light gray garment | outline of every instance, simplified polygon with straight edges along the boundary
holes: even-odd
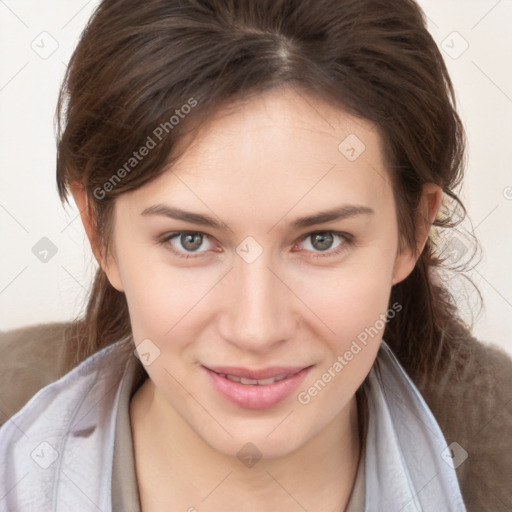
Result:
[[[57,381],[40,390],[19,412],[0,428],[0,511],[99,511],[112,511],[112,482],[116,420],[121,401],[123,385],[129,370],[126,359],[120,356],[120,349],[125,340],[108,347],[95,354]],[[366,501],[364,511],[399,510],[403,512],[466,512],[455,473],[446,456],[448,447],[440,428],[417,389],[401,367],[383,339],[377,358],[382,380],[373,366],[370,372],[368,391],[369,421],[364,464]]]

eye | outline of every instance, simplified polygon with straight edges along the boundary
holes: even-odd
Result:
[[[210,250],[214,247],[208,235],[200,232],[186,231],[167,233],[158,239],[158,243],[164,246],[177,256],[183,258],[188,258],[199,257]],[[315,258],[336,256],[347,250],[352,243],[352,236],[346,233],[327,231],[318,231],[306,235],[297,245],[303,245],[302,248],[311,253],[311,257]]]
[[[342,233],[330,231],[318,231],[307,235],[299,244],[303,244],[303,248],[316,254],[312,254],[313,258],[335,256],[347,250],[352,241],[351,236],[345,233]]]
[[[179,257],[187,258],[194,257],[194,253],[203,253],[212,248],[213,247],[211,242],[206,234],[200,232],[183,231],[164,235],[159,241],[162,245],[166,245],[171,251]],[[204,248],[205,240],[208,242]],[[198,250],[203,246],[203,250]]]

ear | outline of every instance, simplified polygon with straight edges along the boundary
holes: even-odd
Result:
[[[119,291],[123,292],[122,282],[120,276],[119,269],[114,257],[111,255],[104,256],[98,235],[95,216],[84,186],[75,181],[70,184],[70,189],[79,211],[81,219],[93,253],[95,258],[100,266],[107,276],[112,286]]]
[[[416,244],[415,248],[405,247],[397,254],[394,267],[392,284],[394,285],[403,280],[411,273],[418,259],[424,248],[432,225],[436,217],[442,202],[442,191],[441,187],[433,183],[424,184],[417,215],[415,236]]]

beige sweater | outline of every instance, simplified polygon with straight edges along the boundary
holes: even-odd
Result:
[[[483,344],[466,332],[466,340],[459,352],[453,354],[442,379],[425,385],[416,383],[442,429],[448,444],[456,442],[468,453],[468,457],[456,470],[462,494],[469,512],[512,512],[512,359],[499,348]],[[0,332],[0,425],[16,412],[41,388],[65,374],[65,347],[67,322],[32,326],[7,332]]]

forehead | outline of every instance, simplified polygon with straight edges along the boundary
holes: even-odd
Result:
[[[130,201],[147,207],[156,202],[171,202],[180,207],[216,208],[227,214],[230,208],[239,213],[262,210],[273,211],[273,216],[294,208],[300,210],[350,203],[374,205],[391,197],[390,182],[384,161],[381,138],[375,126],[367,120],[359,119],[311,95],[291,88],[271,90],[247,100],[232,104],[220,110],[197,131],[191,134],[192,141],[180,158],[160,177],[130,194]]]
[[[278,163],[292,161],[300,158],[328,163],[338,163],[341,167],[349,169],[357,166],[348,164],[355,162],[360,154],[366,153],[366,160],[370,159],[381,167],[381,140],[376,126],[369,121],[349,114],[342,109],[312,95],[289,86],[274,89],[250,98],[233,103],[221,108],[190,137],[192,143],[178,163],[174,166],[175,170],[188,168],[193,161],[210,160],[217,155],[223,157],[244,157],[242,161],[246,160],[245,155],[258,156],[256,163],[271,158]]]

